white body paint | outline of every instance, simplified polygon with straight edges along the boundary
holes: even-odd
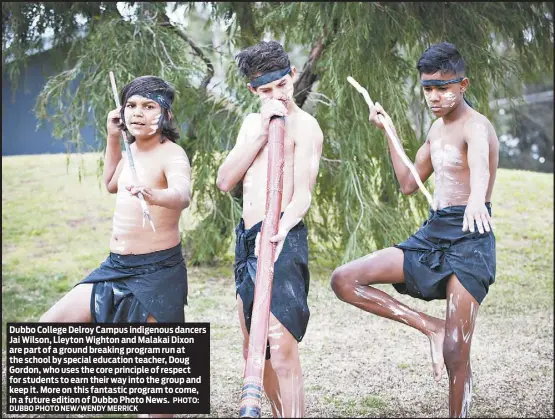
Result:
[[[396,316],[398,321],[404,322],[406,324],[419,330],[417,326],[417,322],[421,322],[424,330],[428,329],[427,323],[420,314],[411,310],[407,307],[383,297],[380,294],[368,295],[368,286],[362,285],[356,285],[353,291],[356,296],[389,310],[392,315]],[[438,333],[431,333],[428,337],[430,344],[431,356],[435,375],[440,376],[444,366],[443,355],[443,338],[438,339]],[[365,309],[365,305],[362,302],[352,301],[353,305],[358,306]]]
[[[467,380],[464,384],[464,388],[463,397],[460,416],[461,418],[465,418],[469,416],[470,412],[470,407],[472,396],[472,377],[473,376],[469,375]]]
[[[436,187],[434,193],[434,201],[438,209],[441,208],[467,201],[470,194],[470,189],[468,185],[459,181],[455,175],[459,171],[463,171],[463,157],[460,151],[453,145],[444,143],[444,139],[440,138],[432,142],[430,150],[432,163],[434,170]]]
[[[432,334],[429,338],[432,361],[432,362],[436,364],[440,362],[442,362],[442,354],[439,353],[439,349],[436,348],[433,341],[433,336],[434,338],[435,334]]]
[[[487,192],[490,177],[489,166],[489,148],[488,129],[483,123],[473,122],[473,129],[477,134],[475,143],[469,153],[468,160],[473,162],[470,175],[471,176],[470,180],[472,187]]]
[[[451,315],[455,312],[456,308],[455,304],[453,302],[453,293],[450,293],[449,300],[448,308],[449,310],[449,314]]]

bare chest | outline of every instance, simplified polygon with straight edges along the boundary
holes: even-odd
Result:
[[[164,172],[162,162],[154,159],[148,160],[144,158],[140,158],[134,157],[134,163],[136,174],[136,179],[134,175],[127,159],[125,159],[124,166],[118,179],[118,187],[120,186],[124,187],[130,184],[138,184],[154,188],[163,188],[167,187],[167,181]]]
[[[430,151],[432,163],[435,172],[442,171],[461,171],[468,168],[467,157],[467,146],[462,135],[449,135],[441,134],[430,140]]]
[[[245,175],[245,181],[251,181],[251,183],[266,182],[268,166],[269,146],[267,143],[260,151]],[[295,144],[292,138],[286,135],[284,142],[284,182],[290,176],[293,168]]]

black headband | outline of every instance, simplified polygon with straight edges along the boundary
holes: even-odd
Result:
[[[250,81],[250,84],[253,89],[255,89],[260,86],[271,82],[279,79],[291,72],[291,67],[289,66],[286,68],[267,73],[260,76]]]
[[[448,84],[458,83],[462,81],[465,77],[461,77],[457,78],[448,80],[436,80],[438,79],[430,80],[421,80],[420,83],[423,86],[442,86]]]
[[[141,96],[156,102],[164,109],[169,110],[171,106],[173,97],[173,93],[170,87],[165,82],[158,80],[140,80],[135,82],[124,92],[125,96],[122,99],[122,103],[126,103],[129,98],[135,95]]]
[[[169,98],[165,95],[159,92],[147,92],[143,94],[135,93],[141,96],[142,96],[155,101],[163,108],[169,110],[171,106],[171,102]]]

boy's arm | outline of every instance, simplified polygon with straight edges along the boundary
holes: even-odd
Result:
[[[191,191],[191,170],[189,160],[185,152],[181,147],[177,146],[178,152],[169,158],[164,168],[164,173],[166,177],[168,186],[166,189],[158,190],[155,198],[152,203],[156,205],[179,210],[183,210],[190,205]]]
[[[272,115],[287,117],[287,109],[281,101],[275,99],[263,100],[259,114],[250,114],[246,117],[240,130],[236,144],[225,160],[218,172],[217,183],[218,188],[224,192],[228,192],[233,189],[238,182],[242,179],[261,149],[264,147],[268,140],[269,125]]]
[[[261,149],[267,143],[267,135],[260,134],[258,129],[260,125],[260,116],[257,114],[249,114],[245,119],[240,129],[235,145],[219,169],[216,183],[218,188],[224,192],[230,192],[243,177]]]
[[[139,191],[142,192],[146,202],[150,204],[181,211],[190,205],[190,198],[191,192],[190,185],[191,173],[189,160],[185,152],[180,146],[176,145],[172,151],[173,154],[168,159],[164,165],[164,175],[166,176],[168,187],[164,189],[155,189],[146,187],[139,185],[130,185],[126,187],[132,195],[137,195]]]
[[[388,141],[391,158],[395,173],[401,188],[403,194],[409,195],[417,191],[419,188],[417,183],[409,168],[404,164],[402,159],[395,149],[393,143],[394,139],[390,138],[382,124],[378,121],[377,114],[383,115],[395,135],[397,135],[396,130],[390,117],[383,109],[379,103],[376,103],[371,112],[369,118],[377,127],[383,131]],[[415,157],[414,166],[420,178],[423,183],[430,177],[433,172],[433,167],[431,157],[429,133],[425,142],[418,150]]]
[[[475,221],[480,233],[489,232],[491,224],[491,218],[485,205],[485,200],[490,178],[489,157],[490,152],[488,127],[484,121],[465,124],[464,131],[464,136],[468,146],[467,157],[470,173],[470,193],[463,221],[463,231],[467,231],[474,232],[474,223]]]
[[[111,193],[116,193],[118,189],[117,183],[119,175],[123,166],[121,147],[120,140],[121,132],[119,128],[120,116],[120,107],[108,112],[107,121],[107,139],[106,148],[103,171],[103,180],[107,190]]]
[[[297,137],[301,140],[295,142],[294,159],[293,195],[291,200],[285,209],[279,223],[278,233],[269,240],[278,243],[276,249],[274,262],[277,259],[283,246],[285,238],[290,230],[301,221],[303,217],[307,212],[311,203],[312,191],[315,184],[319,169],[319,164],[322,151],[323,139],[323,134],[318,124],[315,120],[311,120],[311,122],[304,125],[303,129]]]
[[[124,163],[124,159],[121,158],[121,153],[118,161],[114,164],[114,157],[108,157],[108,149],[106,155],[104,162],[103,176],[106,188],[108,192],[113,194],[118,192],[118,179],[121,172],[123,168]]]

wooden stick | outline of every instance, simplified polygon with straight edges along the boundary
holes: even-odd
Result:
[[[138,185],[139,183],[130,147],[127,136],[125,131],[122,131],[126,153],[131,170],[132,176],[135,184]],[[144,198],[143,194],[139,191],[138,195],[140,203],[143,213],[143,227],[144,229],[145,219],[149,219],[148,220],[154,232],[156,231],[149,210],[148,206]],[[110,70],[109,74],[114,97],[116,106],[117,107],[121,106],[120,104],[118,92],[116,85],[114,74]]]
[[[436,209],[431,195],[422,182],[416,169],[410,160],[406,155],[401,145],[400,141],[391,128],[385,119],[382,114],[378,114],[378,119],[383,125],[388,135],[392,140],[394,148],[399,156],[400,156],[403,162],[408,168],[413,176],[419,188],[425,195],[432,209]],[[348,76],[347,81],[357,89],[363,96],[367,104],[370,112],[374,106],[374,104],[369,95],[366,89],[361,86],[357,81],[350,76]]]
[[[245,367],[239,417],[248,417],[259,418],[261,413],[261,401],[263,389],[263,380],[267,342],[271,297],[274,269],[274,259],[277,243],[270,242],[270,238],[278,233],[283,186],[285,119],[281,117],[274,116],[270,122],[268,142],[268,159],[267,182],[265,216],[262,225],[259,247],[252,316],[247,359]]]

